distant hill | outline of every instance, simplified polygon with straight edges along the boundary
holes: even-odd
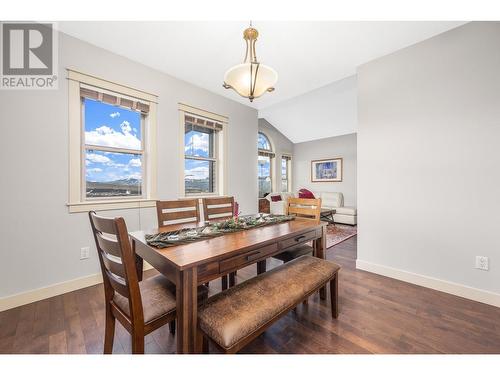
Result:
[[[136,196],[141,195],[141,180],[134,178],[127,178],[113,181],[105,182],[99,182],[87,181],[86,187],[87,197],[99,197],[122,196]]]

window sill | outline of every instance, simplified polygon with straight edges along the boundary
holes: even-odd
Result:
[[[156,199],[128,199],[126,200],[119,200],[91,201],[71,203],[67,204],[70,213],[86,212],[94,210],[96,211],[137,208],[154,207],[156,206]]]

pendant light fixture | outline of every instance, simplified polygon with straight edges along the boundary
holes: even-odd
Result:
[[[248,98],[251,102],[265,93],[274,91],[274,86],[277,82],[278,76],[274,69],[258,62],[256,57],[255,44],[259,34],[257,30],[251,26],[243,31],[243,38],[246,43],[246,52],[244,62],[231,68],[225,73],[223,87],[227,89],[232,89],[242,96]]]

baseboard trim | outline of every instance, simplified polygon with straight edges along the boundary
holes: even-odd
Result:
[[[500,308],[500,294],[495,293],[488,291],[471,287],[465,285],[443,280],[390,267],[369,262],[357,259],[356,264],[356,268],[362,270],[388,277],[447,293],[479,302],[495,306]]]
[[[18,294],[0,298],[0,312],[31,303],[84,288],[102,283],[102,275],[99,273],[51,285],[41,288],[24,292]],[[152,268],[153,267],[146,262],[144,264],[144,271]]]

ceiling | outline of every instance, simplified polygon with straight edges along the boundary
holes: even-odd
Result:
[[[228,22],[203,21],[198,22],[170,21],[165,22],[101,21],[77,21],[73,22],[59,22],[59,29],[68,34],[196,85],[258,109],[264,108],[354,74],[357,66],[460,25],[462,22],[410,22],[334,21],[316,22],[254,21],[253,26],[259,30],[260,35],[256,45],[258,59],[263,63],[272,67],[278,72],[279,77],[275,92],[268,93],[251,103],[247,99],[239,97],[235,92],[222,87],[224,73],[227,69],[243,60],[245,51],[241,32],[248,26],[248,21]]]

